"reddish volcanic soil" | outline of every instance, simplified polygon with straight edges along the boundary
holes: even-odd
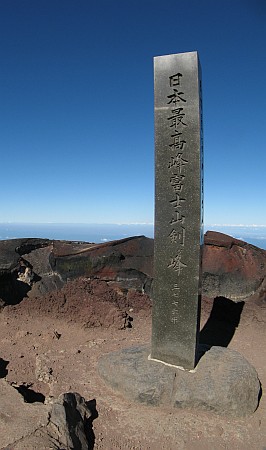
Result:
[[[128,295],[114,290],[102,281],[92,281],[81,278],[67,283],[62,290],[40,298],[26,298],[19,305],[5,307],[0,314],[0,332],[1,350],[0,357],[8,363],[6,367],[6,378],[8,382],[17,385],[24,385],[45,396],[47,402],[61,393],[70,391],[79,393],[87,400],[95,399],[98,416],[93,422],[95,441],[94,449],[189,450],[266,450],[266,400],[263,394],[259,406],[253,416],[239,420],[222,417],[207,412],[150,407],[130,402],[104,384],[97,371],[97,361],[102,354],[116,350],[149,342],[151,335],[151,305],[148,296],[129,291]],[[266,326],[266,306],[262,299],[253,298],[245,303],[239,324],[228,347],[239,351],[256,368],[263,388],[266,384],[266,357],[265,348]],[[202,327],[209,317],[212,306],[212,299],[205,299],[202,306]]]

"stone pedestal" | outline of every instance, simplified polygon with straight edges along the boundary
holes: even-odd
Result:
[[[238,352],[221,347],[213,347],[203,355],[195,369],[191,371],[184,371],[164,364],[149,360],[150,346],[142,346],[127,349],[105,355],[100,358],[98,368],[101,376],[112,388],[122,393],[128,400],[154,406],[171,406],[175,408],[192,408],[198,410],[210,411],[220,415],[224,415],[232,417],[244,417],[253,413],[258,406],[260,391],[260,383],[255,369]]]

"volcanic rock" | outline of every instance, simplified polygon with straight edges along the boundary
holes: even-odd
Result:
[[[203,294],[209,297],[223,297],[228,298],[236,302],[241,301],[251,296],[256,292],[259,294],[264,290],[263,283],[266,276],[266,251],[242,241],[221,233],[208,231],[205,236],[203,255]]]
[[[50,435],[60,444],[60,448],[83,450],[88,450],[88,440],[90,419],[92,415],[84,398],[77,393],[66,393],[59,396],[59,398],[53,403],[49,423],[47,428]]]
[[[92,429],[92,420],[95,416],[95,401],[85,402],[84,398],[77,393],[66,393],[61,395],[51,405],[45,405],[41,403],[28,403],[24,402],[23,398],[15,388],[11,386],[4,380],[0,380],[0,392],[1,412],[0,417],[1,439],[1,448],[14,450],[37,449],[66,450],[76,449],[79,450],[87,450],[92,447],[94,436]],[[91,404],[94,408],[89,408]]]
[[[45,295],[55,290],[61,289],[68,281],[81,277],[104,280],[120,292],[127,292],[132,289],[152,295],[153,265],[153,240],[142,236],[138,236],[101,244],[94,244],[82,242],[61,241],[42,239],[17,239],[5,241],[0,241],[0,300],[5,304],[17,304],[26,296],[31,298]],[[203,295],[210,298],[225,297],[237,302],[245,299],[256,293],[262,302],[265,298],[266,288],[266,251],[221,233],[208,231],[205,236],[205,243],[203,251]],[[19,260],[21,256],[33,273],[33,281],[29,285],[18,280]]]
[[[179,408],[190,408],[211,411],[219,415],[234,417],[244,417],[253,413],[258,406],[260,391],[260,383],[256,371],[243,356],[236,351],[220,347],[213,347],[203,355],[194,371],[186,371],[167,365],[149,359],[150,348],[146,346],[141,346],[110,353],[101,357],[99,361],[99,371],[104,380],[113,388],[124,394],[128,399],[154,406],[164,405]]]
[[[26,296],[30,297],[41,296],[53,291],[60,289],[70,280],[80,277],[104,280],[126,293],[129,289],[135,289],[142,292],[150,292],[152,280],[153,252],[153,240],[143,236],[139,236],[101,244],[95,244],[66,241],[55,241],[39,239],[20,239],[5,241],[0,241],[0,254],[4,255],[0,261],[0,299],[8,304],[15,304],[21,301]],[[19,260],[23,254],[23,259],[32,269],[34,276],[32,285],[28,286],[17,279]]]

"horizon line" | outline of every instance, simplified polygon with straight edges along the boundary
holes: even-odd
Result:
[[[152,226],[156,225],[152,222],[31,222],[17,221],[19,222],[7,221],[5,222],[0,222],[0,225],[115,225],[119,226],[126,225],[140,225],[144,226],[147,225]],[[244,227],[250,228],[259,227],[266,227],[266,224],[242,224],[244,223],[236,224],[232,224],[224,223],[226,224],[216,223],[207,223],[203,225],[206,227]]]
[[[223,227],[242,227],[251,228],[266,227],[266,224],[207,224],[203,226]]]
[[[150,225],[154,226],[154,222],[34,222],[30,221],[30,222],[19,221],[15,222],[11,221],[8,221],[4,222],[0,222],[0,225],[30,225],[119,225],[117,226],[126,225]]]

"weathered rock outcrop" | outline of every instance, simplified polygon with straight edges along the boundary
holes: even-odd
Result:
[[[68,280],[72,280],[80,276],[90,278],[103,280],[123,290],[135,289],[144,292],[150,293],[152,278],[153,254],[153,240],[140,236],[102,244],[95,244],[65,241],[56,241],[37,239],[20,239],[5,241],[0,241],[0,253],[2,257],[0,261],[0,297],[6,304],[14,304],[19,302],[27,295],[32,297],[46,294],[56,289],[62,288]],[[17,278],[20,256],[32,268],[34,275],[32,286],[22,283]]]
[[[132,289],[151,294],[153,274],[153,240],[142,236],[138,236],[102,244],[94,244],[81,242],[61,241],[42,239],[17,239],[5,241],[0,241],[0,299],[2,303],[13,304],[17,303],[26,296],[33,297],[44,295],[56,289],[62,288],[67,281],[80,277],[103,280],[125,292]],[[205,243],[203,253],[203,294],[208,297],[225,297],[237,302],[247,298],[256,293],[264,298],[266,290],[266,251],[221,233],[208,231],[205,236]],[[31,268],[34,274],[32,286],[17,280],[19,259],[22,258]]]
[[[265,293],[266,267],[266,251],[258,248],[245,242],[221,233],[208,231],[205,235],[203,258],[203,294],[209,297],[225,297],[237,302],[245,299],[251,296],[256,292],[261,294]]]

